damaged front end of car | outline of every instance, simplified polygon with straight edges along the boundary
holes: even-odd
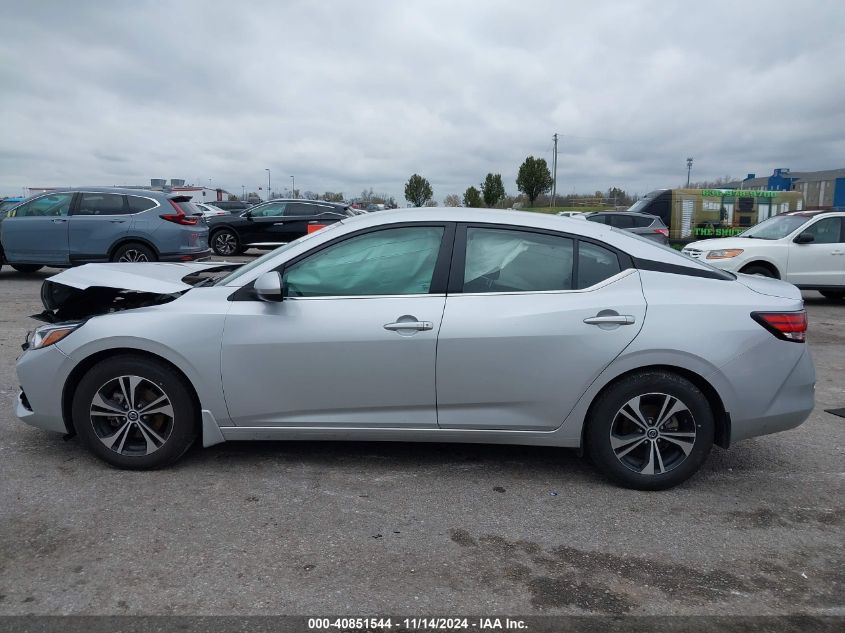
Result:
[[[32,318],[51,324],[85,320],[91,317],[121,311],[164,304],[174,300],[186,292],[219,274],[240,267],[239,263],[146,263],[90,264],[64,271],[44,281],[41,291],[41,299],[45,310]]]

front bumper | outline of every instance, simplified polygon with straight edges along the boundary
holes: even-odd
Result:
[[[22,391],[18,396],[16,406],[16,414],[19,419],[26,423],[44,430],[62,433],[68,433],[63,417],[62,404],[62,393],[65,382],[72,366],[72,361],[54,345],[43,349],[26,351],[18,358],[16,370]]]

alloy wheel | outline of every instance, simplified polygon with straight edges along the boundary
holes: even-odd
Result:
[[[118,262],[130,263],[145,262],[150,261],[146,253],[140,251],[135,249],[128,249],[119,257]]]
[[[173,430],[174,422],[174,410],[170,399],[160,386],[147,379],[132,375],[124,375],[108,381],[97,390],[90,405],[90,420],[98,439],[109,449],[119,454],[128,456],[149,455],[160,449],[167,441]]]
[[[221,231],[214,236],[214,250],[221,255],[231,255],[235,253],[237,249],[237,242],[236,238],[232,233],[225,231]]]
[[[688,406],[677,397],[662,393],[648,393],[631,398],[619,410],[613,420],[610,430],[610,444],[615,456],[626,468],[643,475],[657,475],[666,473],[678,467],[690,455],[696,440],[696,422]]]

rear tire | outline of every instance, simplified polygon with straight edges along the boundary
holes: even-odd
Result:
[[[83,377],[75,389],[72,405],[72,416],[75,430],[87,448],[97,456],[111,465],[121,469],[144,470],[160,468],[174,462],[186,452],[197,436],[198,412],[185,378],[165,363],[141,356],[127,354],[109,358],[93,366]]]
[[[216,255],[225,257],[239,255],[243,250],[238,237],[236,233],[230,229],[224,228],[216,231],[211,234],[209,240],[209,244]]]
[[[753,275],[757,275],[770,278],[778,278],[771,269],[761,265],[751,265],[744,268],[739,272],[744,274]]]
[[[140,243],[128,243],[119,247],[113,254],[111,258],[111,262],[130,263],[154,262],[158,260],[157,256],[153,250],[145,245]]]
[[[841,291],[819,291],[825,298],[836,301],[840,301],[845,299],[845,292]]]
[[[41,269],[45,266],[39,265],[13,264],[10,266],[15,270],[22,273],[34,273]]]
[[[674,487],[692,476],[704,462],[714,442],[715,426],[714,416],[707,398],[694,384],[679,375],[665,371],[645,371],[624,378],[609,387],[592,408],[586,433],[589,456],[603,473],[622,486],[640,490],[660,490]]]

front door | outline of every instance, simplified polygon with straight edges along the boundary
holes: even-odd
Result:
[[[75,193],[68,192],[44,195],[15,208],[10,216],[4,219],[0,225],[2,236],[2,246],[7,260],[11,263],[55,264],[60,265],[68,263],[68,216]]]
[[[448,229],[444,226],[408,226],[395,228],[383,228],[343,238],[285,266],[283,280],[286,296],[282,302],[266,302],[256,299],[233,301],[226,321],[222,349],[222,372],[224,391],[231,419],[237,426],[264,427],[270,426],[436,428],[435,364],[437,337],[445,301],[444,289],[434,281],[443,278],[448,259],[438,258]]]
[[[618,253],[600,244],[563,235],[508,228],[467,227],[465,239],[459,228],[454,251],[459,255],[465,243],[465,263],[456,255],[438,343],[437,370],[438,421],[441,428],[546,431],[558,428],[591,383],[634,339],[642,326],[646,305],[637,270],[622,270]]]
[[[814,237],[814,241],[807,243],[790,243],[789,250],[788,270],[786,281],[797,285],[818,286],[845,286],[845,246],[843,242],[841,217],[829,217],[820,219],[801,230],[800,234],[808,233]]]
[[[287,241],[282,234],[284,230],[284,214],[288,203],[282,202],[270,202],[248,212],[248,221],[240,231],[243,244],[278,244]]]

